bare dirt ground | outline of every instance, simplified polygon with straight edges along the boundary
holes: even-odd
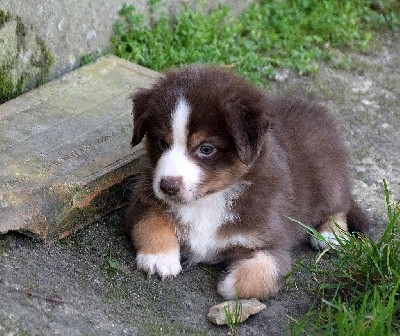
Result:
[[[162,281],[155,277],[147,277],[134,269],[134,252],[121,230],[122,214],[121,210],[82,230],[71,237],[50,245],[19,234],[11,233],[0,237],[0,335],[224,335],[229,333],[229,328],[213,326],[205,317],[210,306],[222,301],[216,292],[217,279],[211,270],[200,265],[186,270],[175,279]],[[372,235],[378,238],[386,223],[386,211],[383,193],[382,180],[387,179],[393,200],[400,199],[400,33],[389,33],[380,37],[376,48],[368,53],[354,55],[350,70],[340,70],[321,64],[319,76],[299,78],[291,73],[284,81],[273,81],[267,89],[273,93],[305,95],[327,105],[336,116],[352,153],[355,180],[354,191],[356,197],[375,225]],[[313,299],[313,293],[306,290],[308,279],[301,271],[291,280],[291,284],[275,297],[265,301],[267,309],[245,322],[240,329],[240,335],[283,335],[288,333],[289,322],[307,311]],[[295,254],[298,259],[315,257],[317,253],[305,244]]]

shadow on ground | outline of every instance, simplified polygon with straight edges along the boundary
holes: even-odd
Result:
[[[221,301],[216,292],[217,279],[212,268],[200,266],[186,270],[175,279],[162,281],[154,277],[148,278],[134,269],[134,252],[121,230],[122,210],[109,215],[71,237],[49,245],[15,233],[0,236],[0,335],[7,335],[193,335],[226,335],[230,330],[226,327],[215,327],[205,319],[209,307]],[[352,153],[355,178],[354,194],[375,224],[372,235],[377,238],[383,230],[386,222],[386,214],[382,183],[383,178],[387,179],[393,199],[399,200],[400,193],[400,35],[392,33],[384,36],[384,40],[376,50],[367,54],[355,55],[350,69],[340,70],[322,65],[318,76],[299,78],[290,73],[284,75],[283,81],[275,81],[268,88],[272,93],[281,92],[311,97],[328,106],[336,116]],[[299,272],[291,281],[289,286],[274,298],[265,301],[267,309],[247,321],[240,329],[242,335],[282,335],[288,332],[288,323],[305,312],[312,302],[313,295],[305,290],[308,281],[307,276]],[[316,253],[305,244],[295,253],[298,258],[314,258]]]

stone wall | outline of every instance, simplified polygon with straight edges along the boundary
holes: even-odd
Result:
[[[105,51],[109,46],[109,40],[119,11],[125,3],[132,4],[148,18],[150,11],[147,0],[112,0],[92,0],[0,0],[0,10],[4,13],[0,19],[0,72],[3,68],[3,74],[0,79],[0,93],[2,81],[8,81],[11,77],[16,89],[24,90],[39,84],[44,78],[49,79],[55,78],[79,66],[81,56],[99,51]],[[219,3],[229,4],[235,13],[239,12],[249,4],[252,0],[219,0],[221,1],[210,2],[203,8],[215,6]],[[189,1],[170,0],[168,1],[161,1],[161,5],[169,11],[174,12],[180,7],[182,2],[194,6],[198,1],[189,0]],[[22,28],[26,35],[20,33]],[[3,90],[7,85],[7,83],[3,85]]]

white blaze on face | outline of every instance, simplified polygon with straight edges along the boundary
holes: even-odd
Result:
[[[163,178],[170,177],[182,177],[182,185],[178,197],[183,201],[190,202],[195,199],[198,185],[201,181],[202,177],[202,172],[200,168],[189,156],[187,152],[187,142],[189,117],[191,112],[190,107],[185,99],[180,98],[172,114],[171,120],[172,138],[172,142],[171,147],[162,154],[158,162],[154,173],[153,188],[155,193],[158,198],[168,201],[169,196],[164,194],[160,188],[160,182]]]

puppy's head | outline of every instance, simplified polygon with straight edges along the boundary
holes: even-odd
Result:
[[[135,147],[146,135],[146,148],[149,159],[154,169],[153,187],[156,197],[170,203],[190,203],[206,195],[220,191],[240,180],[246,173],[257,158],[265,140],[265,134],[271,122],[272,112],[263,95],[245,81],[227,71],[215,68],[192,66],[177,71],[169,72],[151,88],[139,91],[133,95],[134,130],[131,144]]]

